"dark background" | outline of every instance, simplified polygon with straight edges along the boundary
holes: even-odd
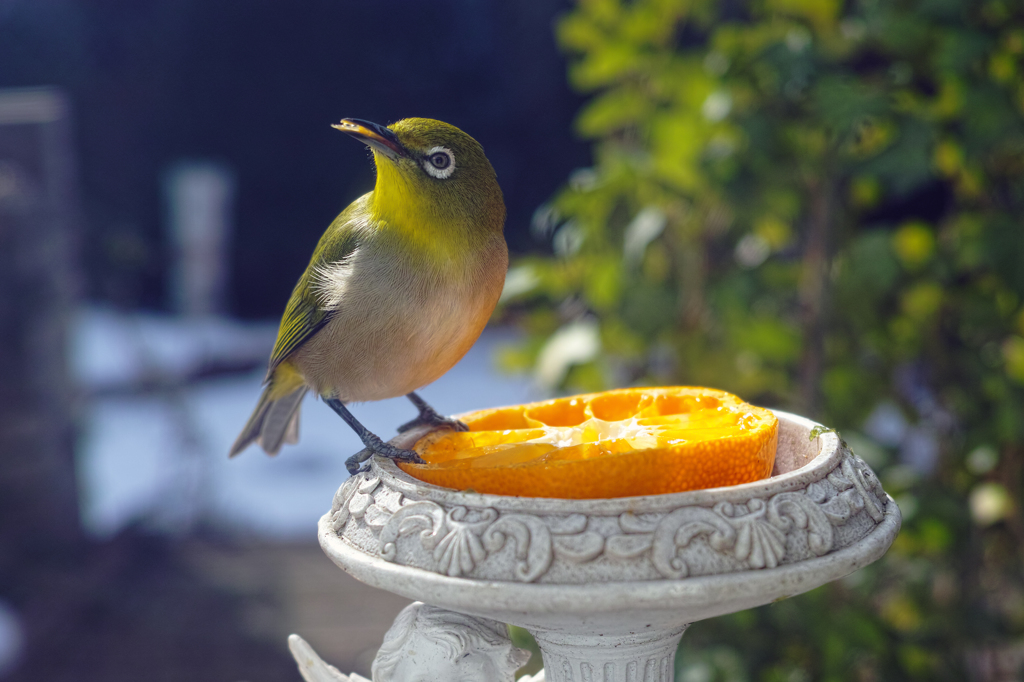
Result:
[[[507,238],[514,253],[535,249],[527,229],[533,210],[552,194],[572,169],[588,163],[586,146],[570,137],[570,123],[582,100],[566,86],[565,67],[552,35],[552,19],[569,5],[559,0],[504,2],[477,0],[376,0],[372,2],[320,0],[286,3],[275,0],[0,0],[0,87],[59,85],[69,93],[73,108],[84,219],[82,244],[88,296],[126,307],[163,307],[166,249],[162,235],[161,173],[178,159],[204,158],[224,162],[237,176],[235,235],[231,256],[230,308],[242,317],[276,317],[323,230],[351,200],[373,187],[373,170],[367,153],[328,125],[348,116],[384,123],[415,116],[445,119],[480,140],[497,172],[508,206]]]

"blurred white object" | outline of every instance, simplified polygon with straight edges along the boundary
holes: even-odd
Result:
[[[541,281],[534,268],[528,264],[523,265],[515,265],[509,268],[507,273],[503,290],[499,300],[502,303],[512,300],[529,293],[534,290]]]
[[[20,619],[15,611],[5,602],[0,599],[0,678],[12,670],[20,657],[24,646],[24,634]]]
[[[170,286],[173,308],[184,315],[198,316],[224,312],[228,262],[227,247],[230,238],[235,187],[234,174],[224,165],[206,161],[179,162],[168,171],[165,182],[165,189],[168,211],[169,239],[173,249],[173,262]]]
[[[969,504],[972,518],[978,526],[985,527],[991,525],[1009,517],[1013,512],[1013,501],[1008,491],[1001,484],[990,482],[977,484],[971,491],[969,497]]]
[[[586,363],[596,358],[601,348],[598,324],[593,320],[580,320],[563,326],[548,340],[540,352],[535,373],[535,381],[544,390],[552,390],[559,385],[573,365]]]
[[[143,382],[158,379],[166,381],[185,380],[205,367],[253,364],[264,366],[276,339],[278,325],[276,321],[247,322],[216,316],[189,318],[153,313],[122,313],[110,308],[90,306],[77,310],[72,328],[71,367],[75,379],[82,387],[91,392],[129,389]]]
[[[744,267],[749,268],[754,268],[760,265],[767,259],[771,252],[770,246],[764,238],[751,232],[740,239],[735,248],[735,257],[738,263]]]
[[[718,122],[725,118],[732,111],[732,102],[731,95],[725,91],[719,90],[708,95],[702,106],[702,113],[705,119],[712,122]]]
[[[663,211],[654,206],[648,206],[640,211],[629,224],[625,230],[623,254],[624,260],[629,266],[634,266],[640,262],[643,257],[647,247],[652,241],[662,234],[667,223],[667,218]]]

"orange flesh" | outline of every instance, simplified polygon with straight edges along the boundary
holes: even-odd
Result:
[[[768,477],[773,469],[779,425],[771,411],[744,403],[736,396],[713,389],[689,387],[622,389],[509,407],[481,410],[460,417],[471,429],[467,432],[436,431],[421,438],[413,448],[427,464],[398,463],[401,468],[415,478],[447,488],[513,496],[584,499],[607,498],[656,494],[740,484]]]

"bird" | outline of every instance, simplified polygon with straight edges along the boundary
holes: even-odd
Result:
[[[313,391],[355,431],[366,448],[346,462],[353,474],[374,453],[399,461],[423,462],[415,452],[395,447],[368,430],[351,414],[346,404],[407,396],[419,412],[415,419],[397,428],[400,433],[422,424],[466,431],[463,423],[441,416],[415,392],[443,375],[463,357],[482,332],[498,302],[509,264],[504,229],[506,210],[495,172],[478,141],[451,124],[427,118],[406,118],[387,126],[347,117],[332,126],[367,145],[377,170],[374,189],[353,201],[327,228],[286,304],[257,406],[229,452],[232,458],[255,442],[269,455],[277,455],[283,444],[298,442],[300,404],[308,391]]]

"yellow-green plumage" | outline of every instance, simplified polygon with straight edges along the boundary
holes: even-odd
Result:
[[[505,208],[496,177],[478,142],[452,125],[428,119],[405,119],[385,129],[349,119],[336,126],[365,141],[373,150],[377,168],[376,189],[351,203],[328,227],[289,299],[270,360],[265,388],[256,409],[231,450],[233,456],[255,441],[271,454],[276,454],[282,443],[297,440],[299,407],[303,394],[311,389],[326,398],[357,402],[405,395],[441,376],[464,355],[483,329],[498,300],[507,267],[507,252],[503,234]],[[451,163],[441,170],[436,165],[446,154]]]

